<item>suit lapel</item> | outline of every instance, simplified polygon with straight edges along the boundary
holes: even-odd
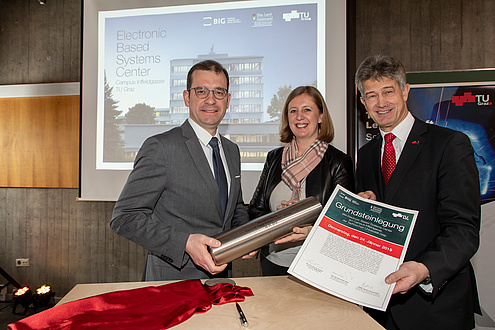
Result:
[[[427,132],[427,124],[416,119],[402,151],[401,155],[394,171],[385,189],[385,201],[386,203],[390,202],[393,198],[405,176],[408,172],[410,168],[414,164],[416,159],[422,148],[427,140],[423,135]]]
[[[379,133],[375,140],[371,153],[372,157],[372,161],[371,161],[373,169],[373,174],[376,181],[375,182],[378,192],[377,192],[380,196],[384,195],[385,186],[381,169],[381,152],[382,138]]]
[[[381,154],[382,138],[380,134],[374,137],[368,144],[370,147],[369,153],[367,153],[371,159],[369,159],[370,163],[368,161],[364,162],[371,165],[365,165],[367,166],[371,166],[371,171],[366,170],[367,175],[372,175],[365,180],[369,182],[371,178],[375,179],[371,186],[367,186],[367,189],[373,190],[377,196],[378,200],[382,200],[382,196],[384,196],[385,191],[385,183],[383,180],[381,160]]]
[[[204,181],[207,187],[209,194],[214,200],[221,219],[221,214],[222,214],[219,190],[212,172],[203,150],[194,131],[187,120],[186,120],[182,126],[183,135],[186,139],[185,143],[193,161],[197,169],[197,171]]]

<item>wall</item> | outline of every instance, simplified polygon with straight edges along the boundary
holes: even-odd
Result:
[[[57,296],[64,296],[76,283],[109,282],[139,280],[141,276],[145,254],[144,249],[113,233],[108,225],[114,203],[102,202],[77,202],[78,189],[46,189],[0,188],[0,266],[22,285],[28,285],[32,288],[36,288],[43,284],[51,284]],[[14,258],[30,258],[30,266],[15,268]]]
[[[64,294],[77,283],[125,281],[135,281],[140,279],[144,261],[145,250],[111,233],[108,228],[113,202],[76,202],[77,189],[0,188],[0,266],[18,281],[34,286],[43,281],[57,281],[57,296]],[[387,53],[400,59],[409,71],[450,70],[495,67],[495,25],[491,16],[495,11],[495,0],[449,1],[401,0],[356,0],[356,60],[358,64],[371,53]],[[81,0],[48,0],[46,5],[39,5],[36,0],[0,0],[0,84],[13,84],[80,81],[80,30]],[[247,263],[234,270],[236,275],[260,274],[255,263]],[[29,257],[33,266],[26,268],[15,268],[14,258]]]
[[[400,59],[408,71],[427,71],[490,68],[495,67],[495,25],[493,21],[493,13],[495,13],[495,1],[491,0],[443,0],[437,1],[431,0],[375,0],[371,1],[357,0],[356,23],[356,60],[358,64],[370,54],[385,53]]]
[[[135,244],[114,234],[108,226],[114,203],[104,202],[77,202],[78,189],[0,188],[0,266],[18,282],[35,288],[44,283],[52,284],[57,296],[63,296],[77,283],[128,281],[140,281],[144,264],[145,250]],[[0,0],[0,85],[69,82],[80,82],[81,0],[48,0],[46,5],[41,5],[35,0]],[[70,178],[62,183],[51,180],[52,184],[39,184],[40,177],[51,179],[50,173],[58,172],[57,168],[78,160],[79,113],[72,114],[73,102],[64,107],[65,101],[74,102],[78,110],[78,97],[63,96],[55,99],[50,97],[5,99],[0,100],[0,114],[3,119],[12,117],[12,113],[18,113],[20,119],[13,125],[2,126],[0,141],[4,141],[0,155],[3,165],[0,186],[28,187],[30,181],[33,187],[78,187],[78,169],[63,169],[63,173],[70,173]],[[52,146],[44,146],[48,149],[64,150],[62,155],[47,155],[45,164],[27,162],[25,157],[32,152],[36,154],[34,147],[39,141],[39,136],[48,137]],[[30,258],[30,266],[22,268],[15,267],[15,258]],[[59,103],[51,111],[38,115],[47,109],[42,105],[47,102]],[[45,130],[38,131],[32,125],[34,121]],[[63,143],[71,141],[72,150],[67,150]],[[50,119],[49,123],[41,126],[42,118]],[[16,152],[23,159],[12,159]],[[72,131],[66,128],[72,125]],[[4,174],[9,172],[8,179]]]
[[[0,85],[11,84],[70,82],[76,82],[80,81],[81,6],[81,0],[47,0],[47,5],[40,5],[37,0],[0,0]]]

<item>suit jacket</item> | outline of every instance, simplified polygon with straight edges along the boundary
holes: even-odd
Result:
[[[249,220],[243,202],[241,187],[240,156],[238,146],[222,136],[221,140],[230,173],[230,192],[224,220],[222,214],[219,190],[212,172],[198,139],[187,120],[183,125],[147,139],[142,146],[135,160],[134,167],[115,206],[110,226],[118,234],[135,242],[150,251],[147,260],[143,280],[154,280],[208,278],[212,275],[196,266],[185,252],[186,244],[189,234],[198,233],[210,236],[243,224]]]
[[[400,329],[470,329],[474,327],[474,311],[480,311],[474,274],[470,262],[479,245],[480,213],[480,190],[478,172],[469,138],[462,133],[433,125],[428,125],[417,118],[409,135],[395,169],[386,186],[381,173],[381,151],[382,137],[379,135],[359,150],[357,166],[357,191],[372,190],[376,195],[378,200],[392,205],[419,210],[419,214],[404,261],[414,260],[423,263],[429,269],[434,291],[430,294],[426,294],[419,288],[414,288],[404,295],[394,294],[387,310]],[[377,318],[385,317],[375,310],[372,315]]]
[[[339,184],[345,188],[354,191],[354,174],[352,161],[350,157],[333,146],[329,145],[327,150],[320,162],[306,178],[306,197],[312,196],[316,198],[324,205],[331,195],[335,187]],[[273,190],[282,180],[282,169],[281,164],[283,151],[284,147],[280,147],[269,152],[258,184],[248,208],[249,219],[253,219],[272,212],[270,209],[270,197]]]

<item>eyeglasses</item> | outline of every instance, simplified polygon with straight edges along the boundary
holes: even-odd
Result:
[[[204,99],[208,97],[210,92],[211,91],[213,92],[213,96],[217,99],[220,100],[225,98],[228,94],[228,93],[227,89],[222,88],[218,87],[211,90],[205,87],[204,86],[200,86],[198,87],[194,87],[187,90],[190,91],[191,89],[195,91],[196,96],[201,99]]]

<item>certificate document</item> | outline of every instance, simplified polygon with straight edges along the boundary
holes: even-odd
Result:
[[[385,277],[397,270],[403,261],[416,220],[419,211],[405,209],[362,198],[354,194],[339,185],[334,191],[295,258],[289,268],[290,274],[315,287],[326,292],[351,302],[382,311],[386,309],[394,288],[395,284],[390,285],[385,283]]]

